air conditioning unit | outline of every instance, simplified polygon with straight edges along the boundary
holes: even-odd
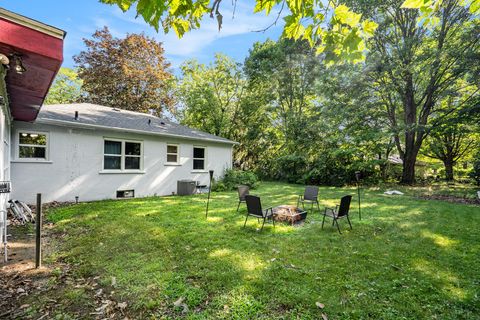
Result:
[[[195,194],[196,190],[196,181],[192,180],[178,180],[177,183],[177,194],[180,195],[191,195]]]

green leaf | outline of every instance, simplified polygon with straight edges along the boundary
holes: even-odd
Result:
[[[378,24],[372,21],[368,20],[367,20],[363,22],[362,23],[362,29],[365,34],[369,36],[373,36],[374,33],[378,26]]]
[[[300,17],[298,16],[289,15],[289,16],[284,17],[285,25],[284,30],[284,34],[287,38],[291,38],[296,40],[300,38],[304,33],[305,31],[305,27],[301,24]]]
[[[349,35],[345,38],[343,46],[349,50],[350,52],[358,50],[359,46],[359,45],[362,41],[362,39],[355,30],[352,30]]]
[[[258,0],[254,8],[254,13],[260,12],[264,10],[267,16],[276,3],[276,1],[274,0]]]
[[[310,46],[313,47],[314,45],[314,41],[312,37],[313,29],[313,25],[309,25],[305,30],[305,31],[303,35],[303,39],[307,40]]]
[[[124,12],[128,10],[135,1],[136,0],[101,0],[99,1],[108,4],[115,4]]]
[[[475,14],[480,14],[480,0],[474,0],[470,5],[469,9],[470,13]]]
[[[175,32],[179,38],[182,38],[184,34],[190,30],[190,26],[189,22],[183,19],[175,19],[172,24],[172,26]]]
[[[339,5],[339,6],[335,8],[334,13],[335,18],[337,18],[342,24],[346,24],[352,27],[354,27],[358,25],[360,21],[361,17],[361,14],[357,14],[351,11],[350,10],[347,6],[343,5]]]
[[[430,1],[428,0],[407,0],[402,4],[401,8],[412,9],[418,9],[424,6],[425,6],[426,2]]]

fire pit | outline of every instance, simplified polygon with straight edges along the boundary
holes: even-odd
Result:
[[[284,221],[292,224],[293,225],[297,223],[301,222],[306,219],[307,215],[307,211],[304,210],[295,206],[287,205],[282,205],[273,208],[273,213],[275,221]]]

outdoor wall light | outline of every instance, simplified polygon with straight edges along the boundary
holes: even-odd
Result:
[[[10,62],[9,58],[5,55],[4,54],[0,54],[0,63],[6,66],[8,66]]]
[[[22,74],[26,72],[27,70],[23,65],[23,64],[22,60],[20,56],[16,54],[14,54],[13,57],[13,64],[14,62],[13,70],[18,74]]]

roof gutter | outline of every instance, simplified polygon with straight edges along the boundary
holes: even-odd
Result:
[[[0,17],[2,18],[37,31],[63,40],[65,38],[66,32],[60,29],[46,24],[27,17],[21,15],[7,10],[0,7]]]
[[[60,120],[46,119],[37,118],[34,124],[43,124],[60,126],[67,127],[74,127],[88,129],[101,129],[109,131],[125,132],[129,133],[133,133],[143,135],[163,136],[168,137],[179,138],[188,140],[201,141],[206,141],[225,144],[234,145],[239,145],[239,143],[234,141],[227,140],[227,141],[218,140],[207,138],[197,138],[181,135],[166,133],[151,132],[139,130],[122,128],[90,124],[80,123]]]

